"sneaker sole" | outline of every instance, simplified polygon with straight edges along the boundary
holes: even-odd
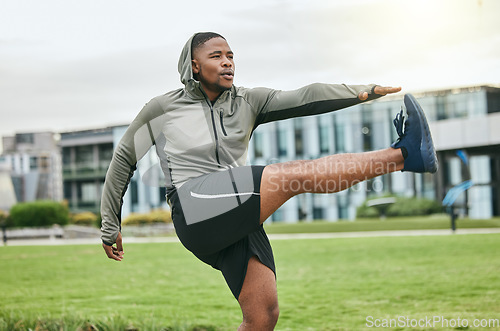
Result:
[[[404,102],[406,107],[407,113],[413,109],[418,116],[421,130],[422,141],[421,142],[421,156],[423,160],[424,166],[426,172],[435,173],[438,169],[438,161],[433,141],[426,117],[421,107],[415,98],[410,94],[406,94],[404,97]]]

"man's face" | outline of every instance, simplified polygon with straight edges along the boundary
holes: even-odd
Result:
[[[212,38],[206,42],[194,52],[193,56],[192,65],[193,72],[197,77],[210,100],[213,101],[224,91],[232,87],[234,74],[234,66],[233,53],[225,39],[219,38]]]

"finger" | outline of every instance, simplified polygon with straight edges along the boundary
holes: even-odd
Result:
[[[124,253],[123,250],[120,250],[116,247],[112,247],[112,253],[113,253],[115,257],[116,256],[123,258]]]
[[[121,233],[119,233],[116,239],[116,246],[113,250],[113,253],[121,259],[123,259],[124,252],[123,247],[122,241],[122,237]]]
[[[387,93],[388,94],[400,92],[402,88],[400,87],[388,87],[386,91]]]
[[[376,86],[374,90],[374,93],[379,95],[383,95],[395,93],[401,91],[401,87],[388,87]]]
[[[112,256],[108,258],[113,259],[117,261],[122,261],[122,257],[121,256],[113,255]]]
[[[116,242],[117,250],[122,252],[123,254],[123,247],[121,233],[117,238]]]
[[[366,100],[368,97],[368,93],[366,92],[361,92],[358,94],[358,98],[362,101]]]
[[[122,256],[119,254],[115,254],[113,250],[113,249],[117,249],[113,247],[103,244],[102,245],[108,258],[113,259],[119,261],[123,260],[122,259]]]
[[[119,251],[114,251],[109,255],[108,256],[108,257],[115,260],[120,261],[124,258],[122,256]]]

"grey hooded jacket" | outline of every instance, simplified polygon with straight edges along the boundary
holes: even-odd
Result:
[[[152,146],[155,146],[166,181],[167,188],[172,189],[178,188],[186,181],[204,174],[239,166],[245,165],[249,140],[252,133],[259,124],[289,118],[319,114],[351,106],[363,102],[358,99],[358,94],[365,91],[369,93],[368,101],[377,98],[373,91],[375,85],[354,85],[314,84],[292,91],[283,91],[266,88],[247,88],[234,86],[222,93],[213,105],[206,96],[199,82],[193,78],[191,62],[191,37],[184,47],[179,60],[178,69],[184,87],[156,97],[147,103],[131,124],[116,148],[106,176],[101,200],[102,234],[101,238],[104,243],[110,245],[114,243],[121,228],[121,209],[125,192],[138,162]]]

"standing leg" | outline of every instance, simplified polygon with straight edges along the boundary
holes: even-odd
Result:
[[[268,165],[263,172],[260,191],[261,199],[261,209],[260,218],[261,224],[275,211],[290,198],[301,193],[333,193],[341,191],[361,182],[371,178],[403,169],[404,159],[400,149],[389,148],[383,150],[353,154],[341,154],[328,156],[314,160],[300,160]]]
[[[243,315],[243,321],[238,330],[273,330],[277,322],[279,313],[275,275],[272,270],[260,262],[258,258],[254,256],[249,260],[246,274],[242,288],[238,299]]]

